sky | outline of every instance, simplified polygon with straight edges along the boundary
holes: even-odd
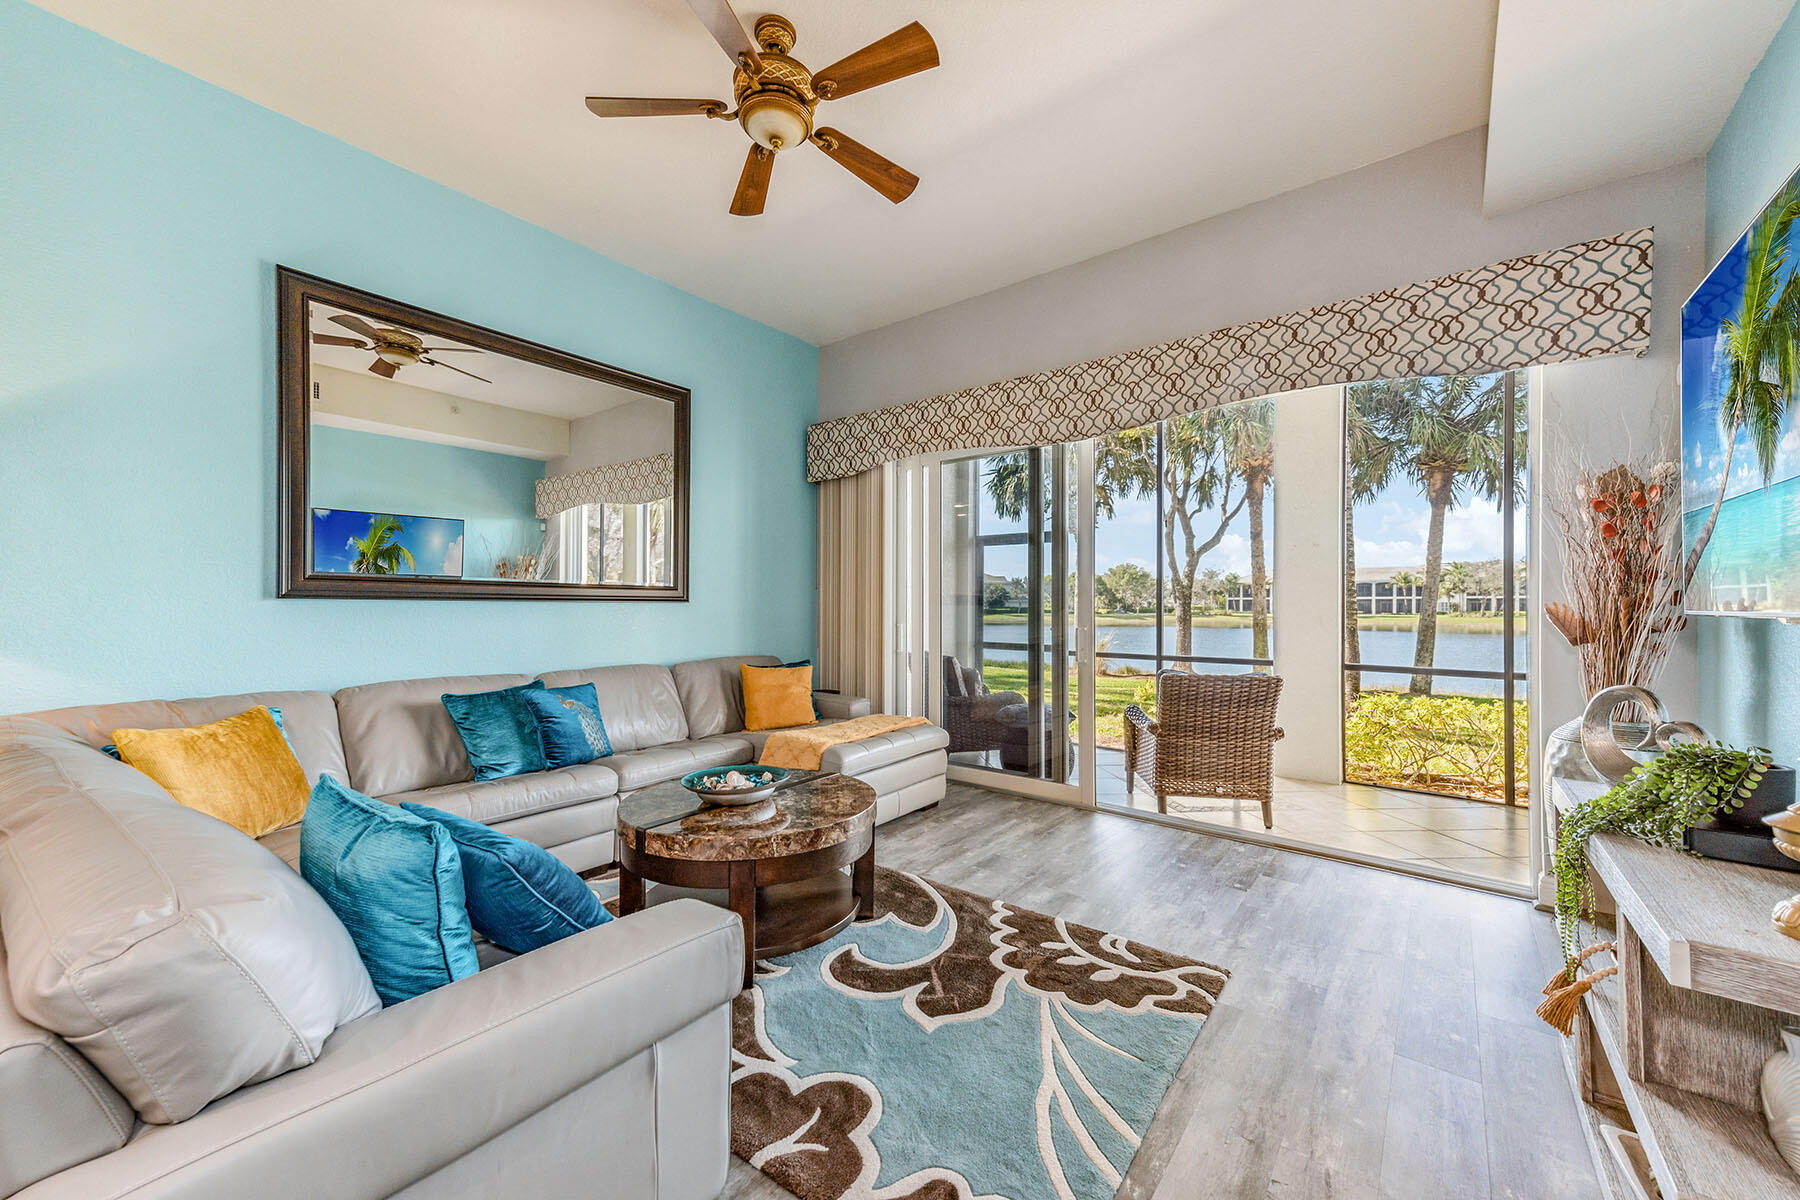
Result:
[[[1357,568],[1420,568],[1425,562],[1430,509],[1416,485],[1395,483],[1369,501],[1357,505],[1355,515]],[[1115,564],[1129,561],[1155,574],[1160,541],[1153,498],[1117,500],[1113,518],[1099,517],[1095,539],[1096,570],[1102,573]],[[1466,499],[1446,514],[1443,562],[1496,560],[1501,557],[1502,516],[1496,503]],[[1251,567],[1248,515],[1240,511],[1217,547],[1201,559],[1200,569],[1249,577]],[[986,573],[1012,578],[1026,574],[1025,547],[990,547],[986,556]],[[984,488],[982,492],[981,528],[990,532],[1018,527],[999,519]],[[1269,567],[1273,569],[1275,490],[1272,485],[1265,501],[1265,537],[1268,541]],[[1278,450],[1276,470],[1278,481],[1281,468]]]
[[[463,542],[463,521],[455,519],[402,516],[402,531],[394,540],[412,553],[416,564],[412,571],[401,569],[403,574],[462,576]],[[373,515],[367,512],[314,508],[313,513],[314,571],[333,573],[349,573],[356,552],[352,539],[366,535]]]

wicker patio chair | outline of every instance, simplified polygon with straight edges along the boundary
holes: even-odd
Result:
[[[1141,777],[1156,795],[1158,812],[1166,812],[1166,796],[1217,797],[1259,801],[1266,829],[1272,827],[1272,745],[1285,734],[1274,722],[1283,679],[1269,675],[1206,675],[1166,670],[1157,677],[1157,719],[1151,719],[1137,704],[1126,708],[1124,729],[1127,782]]]
[[[944,656],[943,661],[943,726],[950,735],[949,753],[997,750],[1002,748],[1009,734],[1008,726],[1000,718],[1001,709],[1025,703],[1025,697],[1015,692],[989,692],[979,669],[962,667],[954,656]]]

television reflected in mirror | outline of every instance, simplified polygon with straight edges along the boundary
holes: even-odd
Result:
[[[685,388],[280,267],[276,286],[280,345],[280,595],[397,598],[686,599],[687,595],[689,397]]]

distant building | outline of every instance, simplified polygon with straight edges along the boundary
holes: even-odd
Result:
[[[1227,612],[1248,614],[1253,611],[1252,590],[1250,585],[1244,584],[1234,589],[1230,589],[1225,592],[1225,607]],[[1264,588],[1265,608],[1270,611],[1267,604],[1272,595],[1272,578]]]
[[[1416,580],[1423,580],[1425,567],[1410,566],[1358,568],[1356,575],[1357,610],[1364,615],[1417,615],[1425,598],[1421,584],[1398,587],[1392,582],[1395,576],[1405,574]],[[1479,589],[1458,595],[1439,596],[1436,611],[1499,612],[1503,610],[1503,596],[1498,587],[1482,584]],[[1471,563],[1476,575],[1498,580],[1501,575],[1497,559],[1481,563]],[[1515,580],[1517,606],[1523,610],[1527,597],[1526,579],[1522,572]]]
[[[1397,588],[1392,581],[1394,576],[1405,573],[1416,579],[1423,577],[1424,567],[1394,567],[1358,568],[1356,572],[1356,593],[1359,614],[1368,615],[1410,615],[1419,613],[1423,588],[1417,585]]]

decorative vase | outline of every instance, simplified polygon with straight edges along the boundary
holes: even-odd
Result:
[[[1582,719],[1576,717],[1553,729],[1547,739],[1545,751],[1545,769],[1551,777],[1581,781],[1606,782],[1591,766],[1582,743]]]
[[[1582,745],[1589,768],[1604,782],[1615,782],[1623,779],[1640,765],[1659,754],[1683,736],[1701,742],[1710,740],[1704,730],[1693,722],[1669,721],[1665,707],[1657,696],[1646,689],[1628,685],[1607,687],[1591,697],[1580,721]],[[1611,713],[1623,704],[1633,704],[1648,716],[1647,723],[1613,722]]]
[[[1791,1169],[1800,1172],[1800,1028],[1786,1026],[1780,1030],[1784,1048],[1771,1056],[1764,1066],[1761,1079],[1761,1097],[1771,1139]]]

